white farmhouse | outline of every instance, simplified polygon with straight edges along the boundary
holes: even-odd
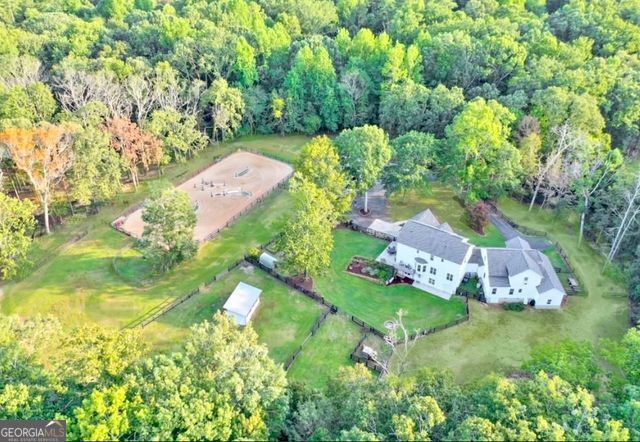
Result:
[[[235,289],[224,304],[223,308],[227,315],[237,323],[235,324],[244,326],[248,323],[258,307],[262,290],[245,283],[239,282]]]
[[[518,302],[535,304],[535,308],[559,308],[566,293],[548,258],[539,251],[532,249],[527,241],[519,237],[508,240],[506,248],[490,248],[476,247],[468,243],[468,239],[455,233],[447,223],[441,224],[430,210],[426,210],[405,223],[394,237],[396,238],[378,258],[379,261],[394,266],[399,276],[411,279],[414,286],[445,299],[450,299],[459,286],[465,274],[477,275],[488,303]]]

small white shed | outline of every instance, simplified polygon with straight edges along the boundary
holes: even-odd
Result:
[[[236,324],[244,326],[248,323],[258,307],[262,290],[240,281],[225,303],[223,307],[224,310],[229,317],[235,320]]]
[[[259,262],[266,267],[273,270],[275,267],[277,263],[277,258],[266,252],[264,252],[260,255],[259,260]]]

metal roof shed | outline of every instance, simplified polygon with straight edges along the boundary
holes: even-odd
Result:
[[[240,281],[225,303],[223,308],[229,317],[235,320],[236,324],[245,326],[248,323],[255,312],[259,303],[262,290]]]

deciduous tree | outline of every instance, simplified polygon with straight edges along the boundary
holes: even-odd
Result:
[[[409,190],[426,186],[428,182],[427,175],[435,162],[438,142],[433,135],[416,131],[412,131],[392,140],[393,155],[390,161],[385,167],[381,175],[381,181],[389,195],[400,191],[403,195]]]
[[[6,145],[16,166],[27,175],[39,199],[44,211],[45,231],[50,234],[49,215],[49,205],[56,187],[73,164],[73,133],[71,129],[63,125],[55,125],[45,124],[37,127],[28,129],[16,128],[8,128],[0,133],[0,143]]]
[[[332,229],[336,219],[335,210],[326,193],[311,180],[297,174],[292,180],[291,191],[295,203],[295,209],[285,226],[277,245],[278,250],[284,255],[286,268],[293,272],[303,275],[305,278],[318,276],[329,267],[333,245]]]
[[[140,129],[138,125],[120,117],[109,120],[106,126],[106,131],[110,134],[111,140],[111,145],[121,156],[124,163],[129,171],[134,187],[137,187],[139,183],[139,167],[141,166],[147,172],[152,165],[160,165],[163,157],[162,146],[161,141],[153,135]]]
[[[34,215],[35,208],[31,201],[27,199],[20,200],[7,196],[0,191],[0,279],[9,279],[18,274],[20,270],[28,261],[28,253],[31,245],[33,232],[36,226]]]
[[[169,188],[151,197],[145,204],[143,209],[142,218],[145,224],[142,236],[141,243],[145,256],[152,260],[157,268],[162,271],[168,270],[181,262],[194,256],[197,250],[197,245],[193,239],[196,222],[196,216],[194,207],[187,193],[178,189]]]
[[[335,144],[343,166],[345,170],[353,180],[353,187],[356,192],[364,192],[365,200],[364,211],[368,213],[368,196],[367,192],[375,183],[379,177],[384,167],[392,157],[392,149],[389,145],[387,136],[382,129],[375,126],[367,125],[356,128],[343,130],[335,140]]]

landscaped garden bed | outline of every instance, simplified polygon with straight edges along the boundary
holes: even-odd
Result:
[[[347,271],[352,274],[383,284],[388,285],[394,279],[396,272],[394,268],[386,264],[380,263],[374,260],[362,257],[356,256],[352,258],[352,259],[347,268]]]

